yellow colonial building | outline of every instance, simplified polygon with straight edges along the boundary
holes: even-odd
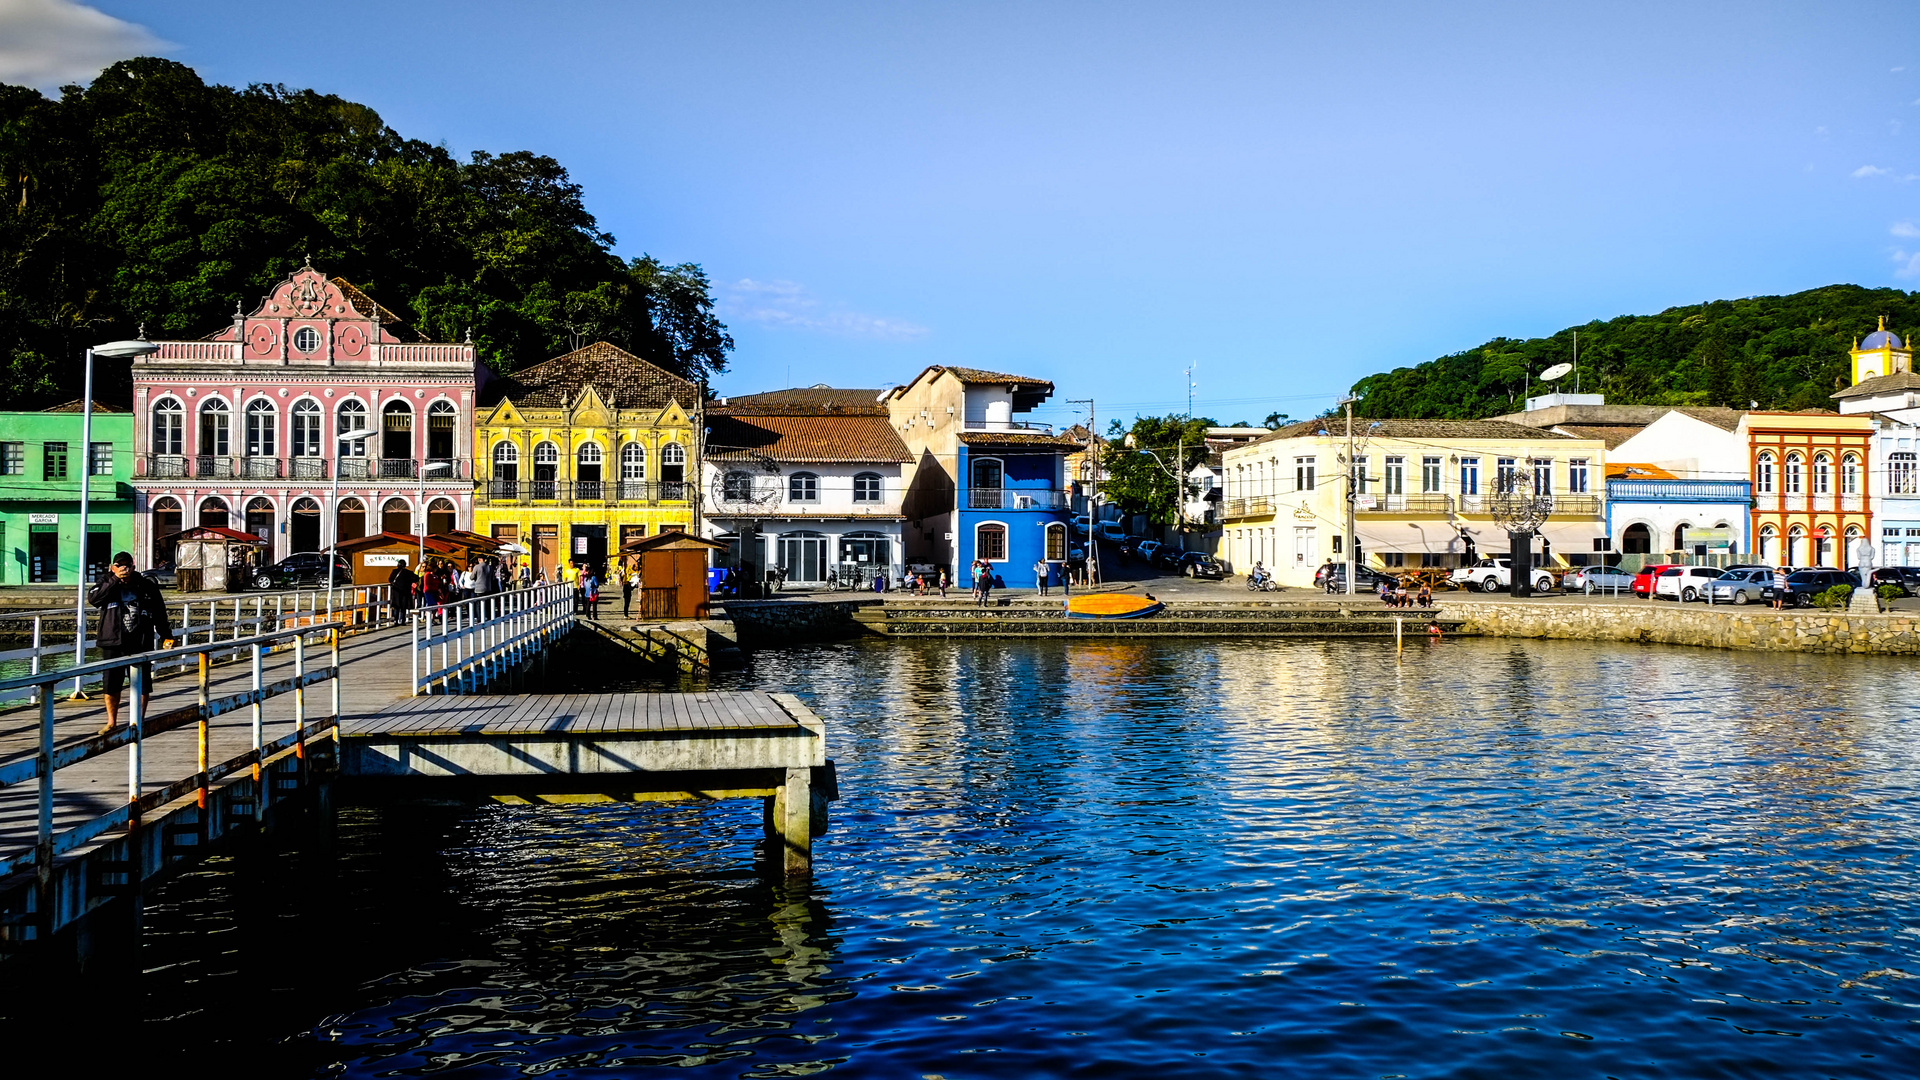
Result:
[[[1353,419],[1351,463],[1346,419],[1339,417],[1293,423],[1254,441],[1227,448],[1222,455],[1222,557],[1235,573],[1247,573],[1258,561],[1286,586],[1311,587],[1317,569],[1327,562],[1343,563],[1349,546],[1357,542],[1360,564],[1385,571],[1458,567],[1477,557],[1506,553],[1511,541],[1493,519],[1491,497],[1507,474],[1524,471],[1534,490],[1552,497],[1551,512],[1535,540],[1536,564],[1562,568],[1598,561],[1610,549],[1601,496],[1605,489],[1605,443],[1497,420]],[[1354,502],[1354,532],[1345,530],[1349,491]]]
[[[599,563],[628,540],[665,531],[693,531],[700,449],[700,389],[696,384],[601,341],[518,372],[489,379],[480,386],[475,451],[475,531],[528,548],[535,571],[551,574],[568,560]]]

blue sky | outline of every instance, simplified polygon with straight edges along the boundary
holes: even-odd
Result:
[[[928,363],[959,363],[1053,378],[1060,391],[1040,419],[1071,420],[1063,399],[1095,397],[1105,418],[1185,409],[1185,366],[1194,363],[1196,410],[1225,421],[1318,413],[1359,376],[1509,336],[1713,298],[1787,292],[1837,282],[1920,289],[1920,4],[915,4],[357,3],[99,2],[93,15],[66,0],[0,0],[0,79],[52,85],[139,50],[181,59],[215,82],[304,85],[371,104],[401,133],[466,151],[530,149],[562,160],[623,252],[705,265],[738,345],[722,394],[818,382],[851,387],[906,380]]]

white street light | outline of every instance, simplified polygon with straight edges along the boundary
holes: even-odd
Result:
[[[333,474],[331,492],[331,519],[329,524],[328,593],[328,614],[330,620],[333,612],[338,536],[339,473],[343,456],[340,451],[341,443],[361,442],[377,433],[372,429],[356,429],[351,431],[337,433],[333,458]]]
[[[426,554],[425,542],[427,534],[427,524],[426,482],[427,474],[431,472],[445,472],[454,469],[451,461],[429,461],[422,464],[419,480],[419,548],[418,567],[423,570]]]
[[[138,339],[117,341],[86,349],[83,385],[80,478],[79,549],[77,581],[75,637],[75,666],[85,663],[85,615],[88,579],[88,548],[89,544],[90,482],[93,464],[91,435],[93,359],[96,355],[112,359],[130,359],[155,353],[160,347],[143,336]],[[80,679],[76,676],[72,694],[73,699],[82,699]]]

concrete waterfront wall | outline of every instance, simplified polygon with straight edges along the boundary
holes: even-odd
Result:
[[[1637,604],[1594,604],[1568,597],[1528,602],[1482,602],[1443,600],[1436,606],[1447,616],[1461,620],[1461,633],[1489,636],[1606,641],[1768,651],[1920,655],[1920,618],[1910,613],[1868,615],[1810,609],[1775,611],[1767,607],[1712,607],[1656,602]]]
[[[748,648],[849,638],[871,632],[856,618],[861,609],[882,605],[882,598],[870,596],[859,599],[816,601],[799,600],[729,601],[724,602],[724,616],[733,623],[740,645]]]

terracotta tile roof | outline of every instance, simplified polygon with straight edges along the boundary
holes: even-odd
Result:
[[[412,329],[410,325],[390,310],[383,307],[352,283],[341,277],[333,277],[331,281],[360,315],[372,318],[377,318],[382,328],[404,342],[425,342],[427,338]]]
[[[608,343],[599,342],[488,382],[481,404],[488,407],[506,397],[522,408],[563,408],[571,404],[584,386],[591,384],[611,408],[623,409],[659,409],[676,400],[683,409],[693,410],[700,392],[697,385]]]
[[[1679,479],[1667,470],[1651,464],[1619,462],[1608,462],[1605,467],[1606,479]]]
[[[1885,395],[1920,389],[1920,374],[1909,372],[1897,372],[1868,379],[1830,396],[1835,400],[1847,400],[1855,398]]]
[[[1521,440],[1553,440],[1573,438],[1550,431],[1501,420],[1472,420],[1374,419],[1355,416],[1352,427],[1356,438],[1368,435],[1385,438]],[[1284,426],[1259,439],[1255,443],[1319,435],[1323,432],[1330,437],[1345,437],[1346,423],[1344,416],[1307,420]]]
[[[965,383],[1045,386],[1051,391],[1053,385],[1050,381],[1021,375],[1002,373],[967,367],[943,366],[943,369]]]
[[[1077,451],[1086,449],[1083,444],[1067,437],[1039,432],[965,432],[958,436],[959,441],[971,446],[1023,446],[1050,447],[1068,451]]]
[[[1620,424],[1557,424],[1555,430],[1576,438],[1601,440],[1609,450],[1614,449],[1635,435],[1644,430],[1646,425]]]
[[[873,415],[886,415],[886,407],[879,400],[886,391],[879,388],[867,389],[815,386],[780,390],[748,395],[731,396],[709,407],[715,411],[723,410],[736,415],[777,415],[784,411],[789,415],[804,414],[793,410],[832,410],[839,413],[869,413]]]
[[[49,413],[83,413],[83,402],[80,398],[72,401],[48,408],[42,411]],[[123,413],[130,410],[102,402],[96,398],[93,402],[93,411],[97,414]]]
[[[911,455],[885,415],[756,415],[748,417],[709,413],[706,453],[711,461],[766,459],[785,462],[910,462]]]

